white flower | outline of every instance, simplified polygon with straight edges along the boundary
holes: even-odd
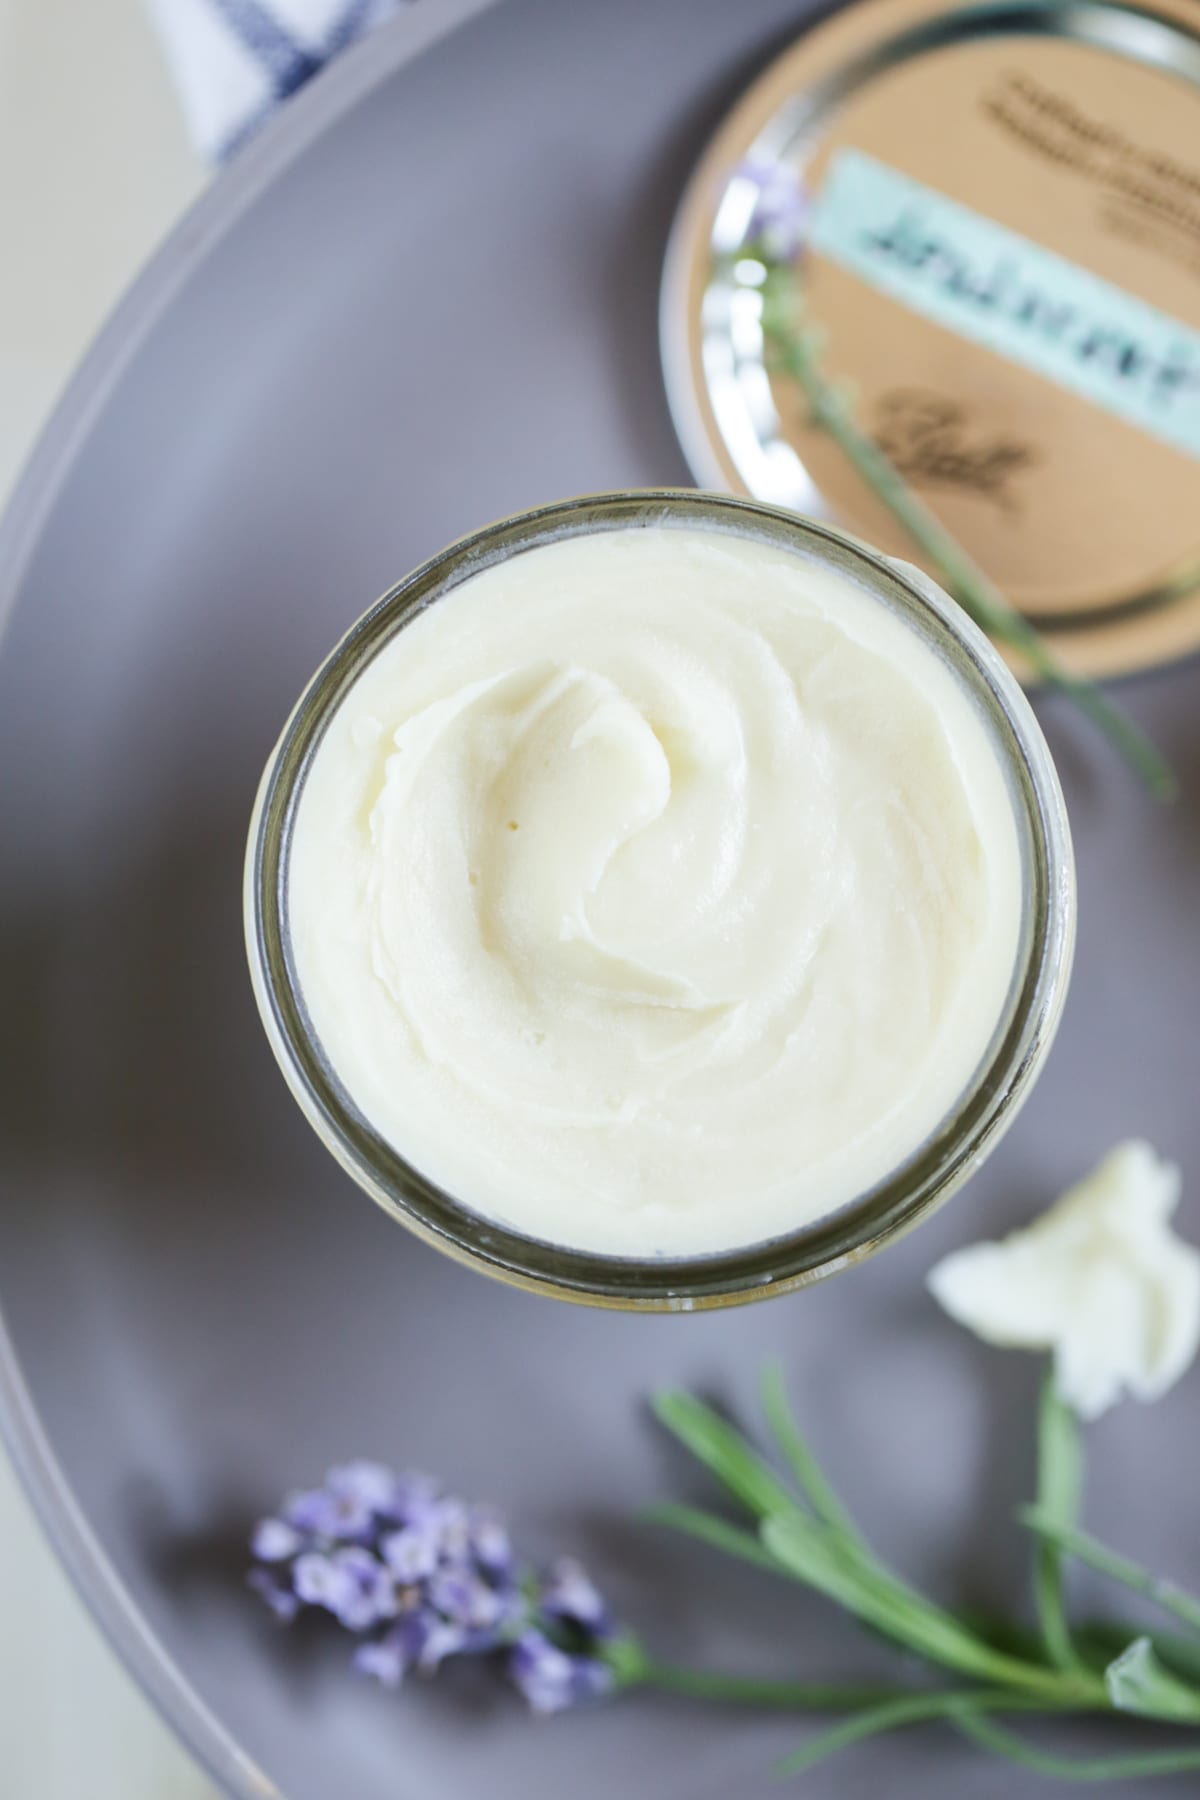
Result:
[[[934,1267],[927,1280],[933,1295],[953,1318],[993,1344],[1054,1351],[1058,1390],[1083,1418],[1095,1418],[1120,1398],[1123,1388],[1144,1401],[1157,1398],[1185,1372],[1200,1346],[1200,1252],[1174,1235],[1168,1223],[1180,1197],[1180,1173],[1143,1141],[1119,1144],[1090,1174],[1029,1227],[997,1243],[984,1242],[949,1255]]]

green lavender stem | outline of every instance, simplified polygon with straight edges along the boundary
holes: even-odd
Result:
[[[976,1712],[964,1709],[949,1716],[952,1723],[978,1747],[1011,1760],[1054,1779],[1088,1783],[1115,1780],[1136,1780],[1200,1770],[1200,1748],[1087,1758],[1071,1758],[1042,1751]]]
[[[1068,1689],[1037,1694],[1022,1693],[1006,1686],[985,1686],[944,1691],[916,1692],[893,1686],[809,1683],[752,1676],[739,1676],[659,1662],[636,1640],[625,1639],[615,1648],[611,1659],[621,1688],[646,1687],[699,1700],[795,1712],[876,1714],[899,1707],[905,1721],[943,1716],[961,1706],[993,1711],[1052,1713],[1104,1710],[1109,1704],[1102,1688],[1096,1687],[1086,1696]]]
[[[1160,1603],[1195,1631],[1200,1628],[1200,1604],[1087,1537],[1075,1526],[1082,1484],[1082,1446],[1077,1421],[1047,1381],[1039,1410],[1038,1505],[1021,1515],[1039,1536],[1034,1582],[1040,1623],[1038,1637],[1011,1630],[993,1642],[968,1621],[943,1608],[892,1572],[873,1551],[825,1477],[790,1412],[779,1376],[772,1370],[764,1381],[763,1408],[794,1488],[731,1423],[690,1393],[670,1392],[656,1397],[657,1417],[752,1516],[742,1526],[692,1507],[658,1506],[652,1517],[768,1573],[800,1581],[933,1666],[958,1678],[945,1688],[875,1687],[742,1677],[657,1663],[633,1638],[609,1647],[609,1659],[621,1687],[652,1687],[705,1701],[842,1717],[790,1755],[779,1771],[790,1775],[857,1741],[910,1724],[940,1718],[994,1753],[1068,1779],[1089,1780],[1160,1775],[1200,1767],[1200,1749],[1089,1759],[1050,1756],[993,1721],[1000,1715],[1132,1714],[1179,1727],[1200,1721],[1200,1694],[1169,1643],[1110,1626],[1105,1643],[1094,1628],[1069,1631],[1062,1588],[1062,1559],[1073,1554]]]
[[[1093,683],[1071,673],[1032,624],[1020,614],[912,490],[880,447],[857,426],[845,397],[823,376],[815,335],[795,328],[795,303],[790,275],[775,271],[764,296],[763,330],[778,365],[796,380],[805,394],[814,424],[826,432],[939,573],[943,584],[981,628],[1018,651],[1034,672],[1064,694],[1096,724],[1158,799],[1169,799],[1177,792],[1177,780],[1168,762],[1146,734]]]
[[[1200,1631],[1200,1600],[1153,1574],[1138,1563],[1114,1552],[1082,1530],[1066,1526],[1047,1516],[1038,1508],[1023,1508],[1018,1514],[1020,1521],[1038,1535],[1041,1539],[1128,1588],[1146,1597],[1194,1631]]]
[[[1103,1710],[1107,1704],[1097,1697],[1086,1703],[1073,1697],[1023,1695],[1008,1688],[984,1688],[922,1693],[898,1689],[812,1684],[739,1677],[649,1662],[634,1684],[702,1700],[798,1712],[876,1714],[898,1708],[902,1716],[896,1723],[944,1717],[962,1708],[1000,1712],[1051,1714]]]
[[[1038,1512],[1064,1529],[1073,1528],[1078,1515],[1082,1483],[1082,1452],[1076,1415],[1059,1394],[1052,1371],[1043,1380],[1038,1417]],[[1035,1554],[1034,1587],[1041,1634],[1049,1660],[1062,1669],[1082,1666],[1067,1625],[1063,1589],[1062,1550],[1054,1540],[1045,1537],[1038,1542]]]
[[[874,1708],[898,1697],[895,1689],[803,1683],[752,1677],[739,1677],[648,1661],[633,1684],[694,1699],[774,1710],[820,1713],[851,1712]]]
[[[779,1765],[777,1771],[781,1776],[802,1772],[830,1755],[864,1739],[905,1726],[941,1719],[956,1723],[986,1714],[1007,1713],[1058,1713],[1081,1710],[1077,1705],[1015,1694],[1010,1689],[981,1689],[897,1695],[873,1708],[864,1709],[840,1725],[809,1741]]]

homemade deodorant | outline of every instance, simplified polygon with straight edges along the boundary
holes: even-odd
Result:
[[[349,1098],[400,1155],[472,1211],[559,1246],[640,1260],[703,1256],[785,1235],[873,1188],[934,1133],[972,1081],[1003,1012],[1018,954],[1023,882],[1013,802],[984,717],[923,629],[824,558],[717,528],[652,524],[566,536],[482,567],[404,625],[366,666],[332,716],[301,787],[288,865],[289,922],[297,980],[314,1031]]]

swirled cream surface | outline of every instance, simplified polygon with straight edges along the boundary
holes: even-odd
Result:
[[[727,532],[662,524],[562,538],[474,573],[390,639],[332,716],[301,791],[289,862],[289,917],[297,975],[314,1029],[350,1098],[405,1158],[472,1210],[561,1246],[639,1258],[709,1254],[782,1235],[862,1194],[926,1140],[971,1081],[1003,1011],[1017,953],[1022,897],[1018,832],[1005,778],[976,705],[919,630],[823,561]]]

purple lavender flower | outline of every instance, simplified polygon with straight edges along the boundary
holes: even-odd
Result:
[[[470,1554],[469,1510],[462,1501],[448,1496],[432,1503],[420,1518],[423,1528],[437,1532],[440,1555],[444,1560],[459,1561]]]
[[[293,1526],[274,1518],[266,1518],[257,1525],[252,1540],[252,1552],[257,1561],[273,1563],[289,1560],[304,1547],[304,1539]]]
[[[379,1639],[365,1641],[356,1648],[353,1659],[354,1666],[362,1673],[376,1680],[385,1687],[395,1689],[400,1685],[409,1666],[409,1661],[404,1641],[400,1633],[392,1631]]]
[[[393,1516],[399,1496],[397,1479],[391,1471],[381,1465],[363,1460],[359,1460],[329,1469],[326,1478],[326,1488],[333,1494],[377,1516]]]
[[[398,1609],[394,1583],[384,1565],[368,1549],[349,1546],[328,1555],[318,1551],[308,1551],[298,1557],[293,1567],[293,1584],[297,1598],[307,1604],[322,1607],[332,1613],[347,1630],[362,1632],[382,1620],[394,1617]]]
[[[595,1658],[567,1653],[553,1643],[539,1629],[525,1631],[513,1646],[508,1662],[509,1676],[535,1713],[548,1714],[563,1710],[584,1700],[597,1697],[611,1690],[613,1679],[611,1670]]]
[[[753,154],[738,167],[737,176],[753,184],[756,191],[753,211],[745,232],[746,245],[760,244],[772,260],[782,262],[793,261],[805,244],[810,226],[810,199],[798,170],[786,161]]]
[[[347,1578],[336,1569],[331,1557],[316,1551],[308,1551],[298,1557],[293,1568],[292,1577],[297,1598],[305,1604],[329,1607],[332,1599],[340,1599],[348,1585]]]
[[[387,1534],[381,1539],[380,1551],[386,1563],[398,1581],[409,1585],[431,1577],[438,1565],[440,1549],[440,1532],[426,1526],[413,1524]]]
[[[607,1605],[580,1563],[570,1558],[561,1558],[551,1567],[540,1588],[538,1597],[541,1612],[546,1616],[570,1622],[597,1637],[606,1637],[612,1633],[612,1621]]]
[[[279,1620],[288,1624],[296,1617],[302,1603],[289,1584],[287,1578],[275,1568],[254,1568],[247,1577],[248,1584],[266,1603]]]
[[[508,1532],[499,1516],[491,1509],[477,1506],[471,1509],[469,1524],[471,1545],[476,1561],[488,1573],[496,1577],[511,1576],[513,1565],[513,1552]]]
[[[435,1573],[429,1584],[428,1597],[430,1604],[447,1619],[474,1633],[495,1632],[506,1620],[506,1596],[473,1572],[462,1568],[444,1568]]]
[[[494,1647],[490,1641],[473,1644],[472,1635],[464,1625],[456,1621],[443,1618],[436,1613],[428,1612],[414,1618],[415,1664],[422,1674],[434,1674],[447,1657],[472,1649],[489,1650]]]
[[[422,1613],[390,1626],[382,1635],[359,1644],[354,1655],[354,1666],[386,1687],[397,1688],[408,1670],[419,1664],[429,1636],[430,1619]]]
[[[284,1521],[305,1536],[338,1541],[364,1541],[370,1534],[374,1521],[372,1510],[358,1495],[326,1488],[321,1488],[289,1495],[283,1510]]]
[[[408,1472],[393,1479],[395,1517],[399,1522],[407,1523],[419,1520],[436,1501],[440,1493],[440,1485],[435,1478],[421,1472]]]
[[[323,1487],[291,1496],[280,1514],[260,1521],[251,1540],[256,1562],[249,1583],[282,1620],[291,1620],[304,1606],[324,1610],[361,1640],[354,1653],[354,1666],[386,1687],[397,1687],[409,1670],[432,1675],[449,1656],[493,1656],[536,1711],[551,1712],[610,1690],[613,1681],[603,1648],[613,1629],[604,1600],[579,1564],[564,1558],[537,1581],[517,1570],[507,1530],[492,1509],[464,1504],[425,1475],[397,1475],[378,1464],[358,1460],[330,1469]]]

